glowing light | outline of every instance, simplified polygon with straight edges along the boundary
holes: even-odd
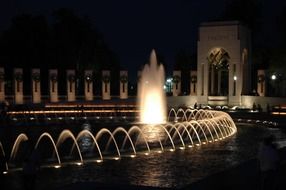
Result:
[[[150,155],[148,154],[150,153],[145,153],[146,156]]]
[[[3,171],[4,176],[5,175],[9,173],[7,171]]]
[[[96,160],[97,163],[102,163],[104,161],[102,160]]]
[[[141,122],[149,124],[158,124],[165,123],[165,114],[161,109],[162,105],[159,105],[157,104],[161,102],[161,98],[156,91],[151,91],[150,93],[146,94],[145,101],[145,107],[143,107],[142,112],[143,112],[141,116]]]
[[[184,147],[180,147],[181,150],[184,150],[186,148]]]
[[[58,169],[62,166],[59,165],[55,165],[54,168]]]
[[[194,147],[192,145],[188,145],[189,149],[190,148]]]
[[[170,149],[171,152],[174,152],[174,149]]]
[[[277,80],[275,79],[277,78],[275,74],[273,74],[272,76],[271,74],[271,79],[273,80]]]
[[[171,83],[172,82],[172,78],[167,78],[166,82],[169,83]]]
[[[205,145],[206,143],[207,142],[203,142],[201,143]]]
[[[130,155],[131,158],[135,158],[137,156],[135,155]]]
[[[196,146],[200,146],[200,144],[196,144]]]
[[[147,124],[161,124],[166,122],[166,100],[165,93],[163,89],[165,75],[163,66],[161,65],[158,66],[155,52],[153,49],[150,56],[150,63],[145,65],[143,71],[142,69],[141,84],[139,90],[139,107],[141,108],[140,113],[140,122]]]
[[[114,160],[119,160],[120,158],[119,157],[115,157]]]
[[[83,165],[83,163],[82,162],[78,162],[78,163],[75,164],[79,166]]]
[[[235,82],[237,80],[237,76],[235,76],[233,78]]]
[[[210,143],[212,143],[211,139],[209,142]]]
[[[160,150],[156,153],[162,153],[162,151]]]

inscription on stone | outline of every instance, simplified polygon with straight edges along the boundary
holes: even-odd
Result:
[[[236,39],[236,35],[234,34],[220,34],[216,35],[209,35],[207,38],[208,41],[218,41],[227,40],[231,40]]]

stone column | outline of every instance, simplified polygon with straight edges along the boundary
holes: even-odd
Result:
[[[85,80],[84,84],[86,85],[84,87],[85,91],[84,89],[85,95],[85,100],[90,101],[94,100],[93,99],[93,76],[92,72],[93,74],[92,70],[85,70],[84,76]]]
[[[23,90],[23,69],[19,68],[15,68],[14,71],[14,84],[15,100],[15,104],[22,104],[24,103]]]
[[[66,71],[67,75],[66,74],[67,78],[67,94],[68,102],[74,101],[76,100],[75,93],[75,85],[76,79],[75,74],[75,70],[68,70]]]
[[[102,99],[105,100],[109,100],[111,99],[110,94],[110,71],[106,70],[103,70],[102,73]]]
[[[128,97],[128,71],[120,71],[120,99],[127,99]]]
[[[215,93],[215,70],[214,65],[210,65],[211,69],[210,67],[211,71],[211,76],[210,87],[211,93],[210,91],[211,95],[214,95]]]
[[[259,95],[260,96],[265,96],[266,89],[265,74],[265,70],[258,70],[257,73],[257,92]]]
[[[217,92],[220,97],[221,94],[221,76],[222,72],[220,69],[218,72],[217,88]]]
[[[196,96],[197,94],[197,71],[191,71],[190,76],[191,77],[190,84],[190,95]]]
[[[5,100],[5,75],[4,68],[0,68],[0,102],[6,101]]]
[[[31,70],[32,86],[32,99],[33,103],[41,103],[41,93],[40,76],[40,69],[33,69]]]
[[[173,71],[173,89],[172,87],[173,92],[173,96],[177,96],[181,94],[181,71]]]
[[[50,70],[49,71],[49,79],[50,83],[49,81],[50,91],[50,101],[53,102],[58,102],[58,71],[56,69],[52,69]]]

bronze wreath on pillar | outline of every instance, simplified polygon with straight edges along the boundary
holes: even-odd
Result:
[[[36,72],[32,74],[32,79],[35,83],[35,92],[39,91],[38,90],[38,89],[37,85],[38,87],[37,83],[40,82],[40,73]]]
[[[129,78],[125,75],[121,75],[123,76],[120,76],[120,82],[125,83],[127,83],[128,79]]]
[[[197,76],[191,76],[191,83],[197,83]]]
[[[57,81],[57,74],[54,73],[50,75],[50,79],[52,83],[52,92],[54,92],[54,85]]]
[[[22,73],[18,72],[16,72],[14,76],[14,77],[16,81],[16,89],[18,93],[20,91],[19,87],[19,83],[23,81],[23,78]]]
[[[177,75],[173,76],[173,81],[172,79],[173,83],[177,84],[181,81],[181,77]]]
[[[85,80],[87,84],[87,92],[90,92],[90,84],[92,81],[92,75],[88,73],[85,75]]]
[[[261,83],[265,81],[265,76],[261,74],[259,75],[258,76],[258,83]]]

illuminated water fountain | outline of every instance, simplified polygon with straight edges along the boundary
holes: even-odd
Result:
[[[78,165],[82,165],[86,162],[101,162],[107,159],[112,159],[117,160],[123,157],[129,157],[133,158],[139,154],[148,155],[156,152],[161,153],[165,151],[174,151],[177,149],[182,149],[191,148],[222,140],[236,133],[236,127],[232,119],[227,113],[219,111],[183,109],[170,109],[168,116],[166,113],[166,102],[163,89],[164,75],[164,71],[163,66],[157,66],[155,51],[152,51],[149,64],[145,66],[142,72],[141,85],[139,103],[141,111],[140,116],[140,124],[132,126],[129,122],[129,127],[117,127],[112,129],[102,128],[95,133],[91,132],[91,127],[88,123],[84,124],[84,129],[76,133],[66,129],[55,136],[47,132],[41,133],[37,138],[31,140],[36,140],[33,145],[33,149],[41,153],[48,150],[52,153],[41,160],[46,159],[48,164],[58,168],[65,164],[74,163]],[[15,160],[20,157],[22,146],[30,138],[28,134],[20,133],[13,143],[8,161],[4,164],[8,172],[8,166],[15,167]],[[5,155],[1,142],[0,143],[1,154]]]
[[[142,71],[140,82],[139,95],[139,100],[138,98],[140,109],[140,122],[146,124],[160,124],[166,122],[166,98],[165,93],[163,89],[165,76],[164,69],[162,64],[158,65],[156,55],[153,49],[150,56],[150,63],[145,65]]]

